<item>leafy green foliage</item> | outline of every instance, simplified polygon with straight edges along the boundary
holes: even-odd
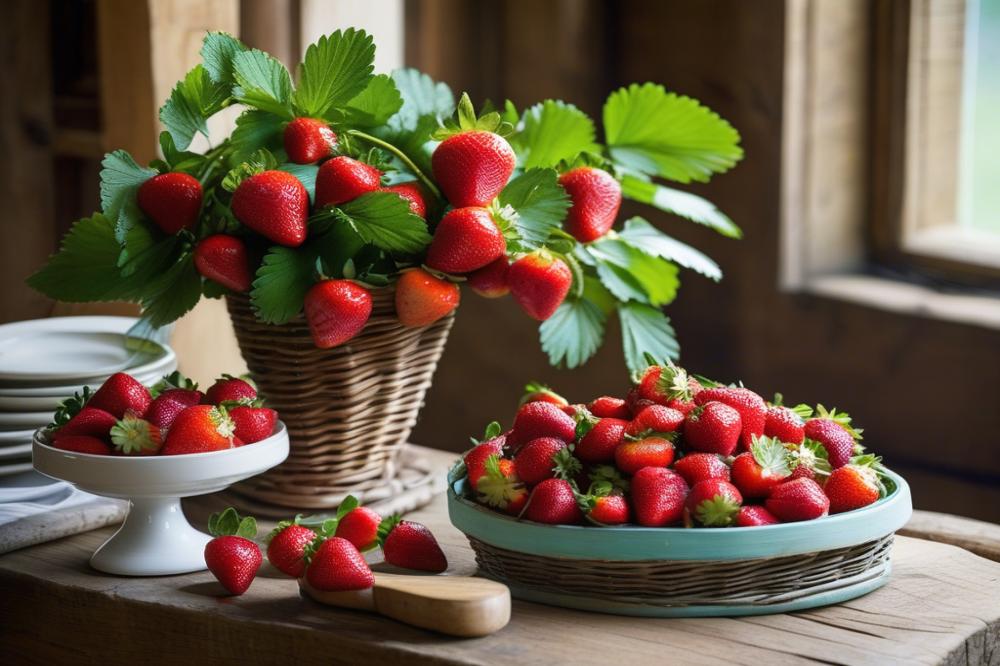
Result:
[[[277,324],[286,323],[302,311],[305,295],[315,281],[315,251],[296,250],[282,246],[273,246],[267,252],[252,284],[251,303],[257,316],[266,323]]]
[[[403,100],[392,79],[387,75],[382,74],[373,77],[367,87],[347,103],[337,118],[338,122],[354,127],[368,128],[384,125],[388,119],[398,112],[403,104]]]
[[[170,171],[179,171],[188,173],[194,175],[202,168],[206,161],[205,156],[197,153],[186,151],[182,151],[177,148],[170,133],[165,131],[160,133],[159,142],[164,158],[164,162]]]
[[[144,285],[141,298],[143,316],[153,327],[158,328],[174,321],[190,311],[197,303],[201,296],[201,286],[202,280],[194,265],[193,258],[190,254],[186,254],[178,261]]]
[[[447,84],[434,81],[430,76],[412,68],[394,69],[391,76],[403,101],[402,106],[394,116],[387,121],[389,128],[395,131],[414,131],[423,119],[429,117],[436,121],[450,116],[455,110],[454,96]],[[425,141],[430,139],[429,132]]]
[[[170,97],[160,110],[159,117],[178,148],[182,150],[188,147],[196,133],[208,136],[207,119],[225,107],[230,101],[230,86],[226,83],[213,81],[208,72],[202,65],[196,65],[174,88]]]
[[[499,205],[512,207],[518,214],[514,223],[523,246],[531,249],[542,246],[553,231],[561,225],[571,204],[569,197],[558,183],[557,173],[552,169],[536,168],[525,172],[514,179],[506,186],[499,196]]]
[[[656,358],[673,360],[678,357],[679,349],[674,330],[668,318],[659,309],[635,302],[621,304],[618,311],[623,340],[623,348],[626,364],[631,373],[636,373],[649,366],[644,355],[649,353]]]
[[[269,112],[288,120],[292,119],[293,115],[291,106],[292,86],[290,75],[284,65],[270,55],[256,49],[234,53],[232,57],[233,76],[237,85],[233,89],[233,95],[240,102],[252,107]]]
[[[571,160],[582,152],[595,152],[600,149],[595,142],[595,129],[592,120],[575,106],[556,100],[547,100],[526,110],[523,116],[523,129],[517,134],[515,141],[521,149],[522,166],[526,169],[537,167],[554,167],[564,160]]]
[[[703,198],[693,194],[666,187],[626,174],[621,183],[624,197],[637,201],[653,205],[657,208],[711,228],[724,236],[739,239],[742,235],[741,230],[723,213],[716,208],[714,204]]]
[[[504,120],[498,112],[489,108],[484,109],[481,114],[477,114],[473,105],[467,93],[463,93],[452,117],[445,121],[443,126],[432,134],[432,139],[443,140],[455,134],[467,131],[478,131],[493,132],[505,136],[513,130],[512,126]]]
[[[285,163],[276,167],[280,170],[290,173],[300,180],[307,191],[311,202],[315,199],[315,185],[319,167],[315,164],[309,164],[303,165],[292,163]]]
[[[700,251],[665,234],[640,217],[633,217],[626,221],[620,237],[634,247],[646,253],[675,263],[698,272],[716,281],[721,279],[723,273],[716,263]]]
[[[598,275],[605,287],[621,300],[634,300],[657,306],[665,305],[674,299],[679,285],[678,270],[675,265],[657,256],[648,254],[630,244],[622,238],[605,237],[590,244],[588,248],[590,256],[595,258]]]
[[[552,365],[573,368],[580,367],[596,353],[602,343],[606,318],[605,313],[594,303],[584,298],[566,300],[550,318],[542,323],[539,330],[542,349],[546,352]]]
[[[234,535],[253,540],[257,533],[257,526],[255,518],[249,516],[241,517],[233,507],[229,507],[220,513],[215,513],[210,516],[208,523],[208,533],[213,536],[223,536]]]
[[[128,229],[139,221],[141,215],[136,200],[136,194],[140,185],[157,174],[155,170],[139,166],[127,151],[117,150],[106,155],[102,161],[102,169],[100,174],[101,184],[100,189],[102,210],[107,217],[115,223],[115,236],[118,241],[122,241]]]
[[[345,31],[337,31],[328,36],[323,36],[314,44],[309,46],[300,69],[298,86],[293,99],[296,110],[305,116],[326,117],[331,109],[341,107],[361,93],[365,89],[372,77],[375,49],[372,37],[362,30],[350,28]]]
[[[245,45],[233,36],[223,32],[209,32],[204,39],[200,52],[202,56],[204,68],[213,82],[225,84],[231,86],[236,82],[233,74],[233,59],[236,54],[247,49]]]
[[[223,179],[220,186],[225,190],[233,193],[241,183],[248,178],[266,171],[275,169],[279,166],[276,159],[267,149],[260,149],[254,153],[244,162],[231,169]]]
[[[742,158],[743,152],[739,145],[740,135],[729,123],[693,99],[668,92],[660,85],[648,83],[642,85],[636,84],[614,91],[605,103],[603,117],[610,158],[628,169],[684,183],[693,181],[707,182],[712,174],[726,171]]]
[[[123,278],[129,278],[137,284],[144,284],[147,280],[151,280],[164,271],[177,259],[177,250],[182,243],[177,236],[167,236],[148,225],[136,225],[128,230],[117,262]]]
[[[407,202],[393,192],[370,192],[335,209],[337,217],[351,226],[363,240],[386,252],[401,253],[416,253],[422,251],[430,242],[431,238],[424,220],[412,213]]]
[[[269,112],[251,109],[244,112],[236,120],[236,126],[230,138],[231,151],[229,165],[235,166],[249,159],[252,154],[262,149],[268,150],[272,153],[282,148],[283,131],[284,120],[280,117]]]

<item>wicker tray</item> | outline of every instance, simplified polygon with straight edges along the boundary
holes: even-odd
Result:
[[[899,475],[888,471],[889,495],[867,508],[807,522],[748,528],[673,528],[553,526],[518,520],[489,510],[465,497],[464,467],[459,463],[449,474],[448,505],[451,522],[469,538],[482,575],[507,583],[514,597],[559,606],[624,615],[674,617],[751,615],[786,612],[841,602],[870,592],[886,582],[891,570],[890,552],[894,532],[905,524],[912,512],[909,487]]]

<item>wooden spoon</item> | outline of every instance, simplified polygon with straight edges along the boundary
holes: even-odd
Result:
[[[476,637],[491,634],[506,626],[510,618],[511,600],[509,589],[504,584],[480,578],[460,576],[423,576],[376,573],[374,587],[356,591],[326,591],[315,589],[303,578],[299,579],[301,591],[317,602],[328,605],[372,611],[408,624],[459,637]]]

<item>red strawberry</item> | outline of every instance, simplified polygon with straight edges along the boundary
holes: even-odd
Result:
[[[778,485],[771,493],[765,504],[767,509],[782,522],[791,522],[809,520],[827,515],[830,505],[830,501],[824,493],[822,489],[814,480],[806,478],[796,478]]]
[[[764,427],[764,436],[776,438],[782,442],[797,444],[801,443],[805,437],[803,420],[794,410],[781,406],[772,406],[767,409]]]
[[[671,399],[666,404],[666,406],[679,412],[686,416],[697,407],[696,403],[692,400]]]
[[[648,436],[637,440],[627,438],[614,452],[615,463],[620,470],[627,474],[634,474],[644,467],[667,467],[673,462],[675,451],[673,443],[668,439],[657,436]]]
[[[789,464],[792,469],[792,478],[824,479],[830,474],[831,468],[826,450],[820,443],[813,440],[806,439],[801,444],[790,450],[790,459]]]
[[[93,436],[87,435],[66,435],[54,440],[51,445],[55,448],[71,452],[100,455],[112,455],[113,451],[111,447],[103,440]]]
[[[446,316],[458,307],[460,299],[460,291],[457,284],[437,277],[420,268],[416,268],[402,273],[396,285],[395,300],[396,312],[401,324],[408,327],[416,327],[427,326]]]
[[[348,540],[360,550],[365,550],[377,546],[379,526],[383,519],[377,512],[367,507],[359,506],[346,513],[339,521],[334,535]]]
[[[227,374],[219,377],[207,391],[204,398],[209,404],[219,405],[223,402],[237,402],[252,401],[258,398],[258,394],[254,385],[247,381]]]
[[[514,466],[518,477],[528,486],[532,486],[555,475],[555,456],[568,446],[565,441],[549,437],[544,437],[531,440],[522,446],[514,459]]]
[[[858,509],[871,504],[878,500],[880,495],[877,472],[870,466],[861,464],[848,464],[832,471],[823,488],[830,502],[829,509],[831,513],[838,513]]]
[[[753,436],[759,436],[763,434],[767,410],[767,405],[761,397],[749,389],[738,387],[716,387],[702,390],[695,397],[696,404],[703,405],[710,401],[717,401],[730,406],[738,412],[741,418],[742,427],[739,441],[741,450],[748,450],[753,441]]]
[[[154,425],[164,430],[169,429],[179,413],[189,407],[200,403],[204,396],[198,391],[191,391],[183,389],[175,389],[162,392],[151,404],[144,418]]]
[[[270,170],[248,177],[240,183],[233,194],[231,208],[235,217],[244,225],[276,243],[291,247],[297,247],[305,240],[307,232],[306,224],[309,210],[309,196],[303,184],[292,174],[277,170]],[[317,197],[319,189],[317,179]]]
[[[290,161],[299,164],[311,164],[329,156],[337,146],[337,137],[324,120],[314,118],[300,117],[291,121],[286,125],[283,136],[284,147]]]
[[[370,317],[373,305],[370,292],[356,283],[346,280],[328,279],[317,283],[307,293],[305,297],[304,309],[314,343],[319,348],[330,348],[343,344],[357,335],[364,327]]]
[[[657,403],[651,400],[641,397],[638,387],[633,387],[626,395],[625,401],[632,417],[636,415],[645,408],[649,406]]]
[[[647,400],[663,405],[668,405],[671,400],[692,401],[695,389],[700,389],[700,385],[694,379],[690,378],[686,370],[668,361],[666,364],[649,366],[639,377],[636,387],[638,391],[638,397]]]
[[[161,451],[162,455],[169,455],[210,452],[233,448],[233,437],[235,426],[224,409],[209,405],[197,405],[186,409],[177,416],[169,430]]]
[[[673,464],[673,469],[684,478],[687,483],[692,486],[703,480],[710,479],[718,479],[730,481],[730,468],[718,455],[709,453],[689,453]]]
[[[234,435],[245,444],[255,443],[267,438],[274,434],[278,416],[275,410],[264,407],[241,405],[230,409],[229,414],[235,426]]]
[[[381,172],[376,168],[347,156],[339,156],[324,162],[317,173],[315,191],[315,208],[332,205],[337,206],[355,199],[367,193],[376,191],[380,188]]]
[[[660,527],[679,522],[683,516],[684,505],[689,489],[687,484],[681,476],[664,467],[646,467],[637,471],[631,479],[630,493],[636,521],[644,527]]]
[[[735,526],[740,527],[747,527],[771,525],[779,523],[779,520],[769,511],[764,506],[756,505],[745,505],[740,507],[735,522]]]
[[[562,303],[568,293],[572,283],[572,274],[568,265],[561,259],[553,257],[542,251],[537,251],[517,259],[510,267],[508,277],[511,294],[515,300],[530,317],[543,322],[551,317]]]
[[[134,415],[143,416],[153,400],[148,389],[128,374],[122,373],[117,373],[110,376],[87,403],[88,407],[100,409],[111,414],[117,419],[123,418],[126,412],[131,411]]]
[[[572,204],[567,214],[564,226],[567,231],[582,243],[590,242],[604,235],[611,229],[617,216],[622,199],[621,186],[611,174],[601,169],[590,167],[578,167],[560,175],[559,182],[570,197]]]
[[[231,290],[242,293],[250,290],[253,278],[245,244],[242,240],[234,236],[223,234],[217,234],[208,237],[198,243],[193,254],[195,267],[201,275]]]
[[[738,411],[723,403],[711,401],[692,411],[686,418],[684,426],[684,440],[689,448],[698,451],[726,456],[732,454],[738,444],[742,427],[741,418]]]
[[[620,419],[606,418],[597,421],[579,441],[574,452],[583,462],[592,464],[607,463],[615,459],[616,449],[622,444],[628,422]]]
[[[256,534],[257,528],[255,519],[248,517],[241,518],[234,509],[229,508],[220,514],[213,514],[209,521],[209,532],[215,537],[206,544],[204,551],[205,562],[208,568],[227,591],[234,595],[241,595],[248,589],[261,565],[263,558],[259,547],[252,539]]]
[[[111,430],[118,421],[114,415],[104,410],[93,407],[88,404],[84,407],[54,433],[53,439],[57,441],[70,436],[88,436],[103,439],[108,438]]]
[[[731,473],[732,481],[745,497],[753,499],[766,498],[775,487],[787,479],[791,473],[789,465],[790,457],[787,451],[779,440],[767,437],[755,438],[750,451],[738,455],[732,465]]]
[[[524,483],[520,480],[516,473],[513,461],[500,458],[497,454],[489,455],[484,463],[485,473],[479,479],[476,485],[477,499],[488,506],[499,509],[511,515],[516,515],[520,514],[528,500],[529,495]]]
[[[267,547],[267,558],[276,569],[294,578],[302,577],[306,567],[305,556],[306,547],[315,540],[317,535],[314,531],[301,525],[282,521],[271,533]]]
[[[510,291],[508,280],[509,268],[509,262],[506,256],[501,256],[485,266],[474,271],[468,275],[468,284],[475,293],[485,298],[498,298],[507,295]]]
[[[570,483],[562,479],[551,478],[543,481],[536,486],[532,492],[525,511],[525,518],[531,521],[548,524],[578,524],[582,519],[582,514],[577,502],[576,495]]]
[[[183,229],[195,227],[203,204],[203,193],[201,183],[191,175],[180,172],[172,172],[157,175],[143,182],[137,192],[137,202],[140,209],[165,233],[172,235]]]
[[[402,568],[439,573],[445,571],[448,565],[446,557],[430,530],[422,524],[405,520],[399,520],[398,515],[385,520],[378,530],[386,536],[381,537],[382,549],[386,562]]]
[[[506,249],[506,241],[501,230],[488,209],[476,207],[464,207],[451,210],[439,222],[427,252],[426,265],[432,269],[446,273],[457,274],[468,273],[486,266],[505,255]]]
[[[361,553],[353,544],[345,539],[334,536],[324,540],[310,557],[305,573],[306,582],[313,588],[326,591],[346,591],[368,589],[374,585],[374,575]]]
[[[504,138],[492,132],[471,130],[454,134],[440,143],[432,154],[432,169],[434,178],[453,207],[485,206],[499,195],[513,172],[516,162],[516,156],[510,145]]]
[[[486,474],[486,470],[485,465],[487,458],[493,455],[499,456],[505,443],[506,437],[502,435],[488,440],[477,445],[464,456],[464,461],[466,468],[469,481],[473,489],[477,489],[477,485],[480,478]]]
[[[687,499],[685,508],[692,519],[703,525],[708,526],[722,527],[731,525],[735,520],[743,499],[738,489],[730,483],[719,479],[708,479],[697,483],[692,487]]]
[[[600,525],[618,525],[628,523],[630,519],[630,510],[626,496],[619,494],[610,494],[601,496],[591,497],[586,500],[589,507],[584,516],[590,521]]]
[[[536,382],[530,382],[525,385],[524,392],[519,402],[519,406],[534,401],[542,401],[551,403],[563,408],[569,406],[568,400],[546,385]]]
[[[644,407],[626,427],[626,434],[632,436],[653,432],[658,433],[669,433],[679,431],[685,420],[685,415],[675,409],[657,404]]]
[[[851,458],[854,454],[855,440],[849,431],[841,424],[831,419],[825,418],[813,418],[805,422],[804,436],[819,443],[827,450],[829,463],[834,470],[849,463]]]
[[[522,405],[517,411],[511,432],[507,439],[507,445],[516,451],[523,444],[533,439],[541,437],[552,437],[567,442],[575,441],[576,424],[573,419],[554,404],[543,401],[534,401]]]
[[[386,188],[382,191],[394,192],[406,201],[410,208],[411,212],[420,217],[426,219],[427,206],[426,206],[424,193],[422,187],[415,181],[401,183]]]
[[[602,396],[592,401],[588,406],[589,411],[595,416],[601,418],[614,418],[626,420],[630,420],[632,415],[625,400],[608,396]]]
[[[110,434],[112,442],[120,453],[124,455],[132,455],[145,456],[158,454],[162,446],[162,435],[159,427],[129,413],[111,429]]]

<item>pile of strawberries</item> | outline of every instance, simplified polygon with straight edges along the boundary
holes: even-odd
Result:
[[[374,575],[363,553],[380,547],[386,562],[401,568],[437,573],[445,571],[448,565],[446,557],[432,533],[426,526],[394,515],[384,519],[374,510],[360,505],[354,496],[348,496],[332,518],[296,516],[293,520],[280,522],[266,538],[266,558],[279,572],[294,578],[303,578],[315,589],[327,591],[346,591],[367,589],[374,585]],[[210,518],[209,531],[215,538],[206,545],[205,558],[208,568],[230,594],[241,595],[249,588],[264,560],[260,547],[254,540],[257,531],[256,520],[251,517],[241,518],[232,507]]]
[[[521,519],[550,524],[670,526],[749,527],[808,520],[869,506],[886,493],[879,458],[862,452],[861,431],[852,427],[848,415],[804,405],[784,407],[780,395],[771,403],[744,386],[724,386],[710,380],[689,376],[684,369],[668,363],[652,365],[635,377],[634,386],[624,398],[602,396],[586,404],[572,404],[546,387],[530,383],[509,431],[494,422],[487,429],[485,438],[464,455],[469,494],[479,503]]]
[[[278,416],[275,410],[265,407],[254,386],[245,380],[227,375],[222,376],[203,394],[197,384],[176,372],[163,378],[150,389],[126,373],[117,373],[109,377],[95,393],[88,387],[62,403],[47,430],[50,443],[55,448],[85,454],[131,456],[172,455],[218,451],[258,442],[273,435]]]

